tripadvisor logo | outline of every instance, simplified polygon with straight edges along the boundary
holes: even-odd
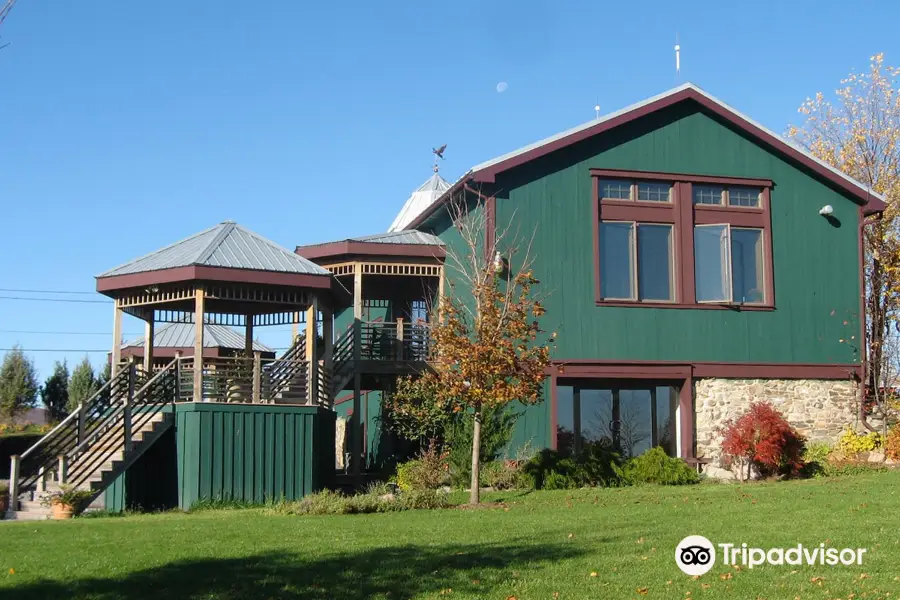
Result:
[[[862,565],[863,556],[868,550],[864,548],[849,548],[839,549],[831,547],[826,548],[824,543],[811,547],[801,544],[788,548],[773,548],[767,549],[751,547],[746,544],[722,543],[715,545],[704,536],[692,535],[683,539],[675,549],[675,561],[683,572],[692,576],[698,576],[707,573],[716,563],[716,547],[720,550],[722,563],[726,565],[742,565],[751,569],[764,564],[779,566],[786,565],[821,565],[825,566],[850,565]]]

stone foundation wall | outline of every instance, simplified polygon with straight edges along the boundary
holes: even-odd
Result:
[[[696,379],[694,385],[696,456],[710,459],[717,463],[721,453],[721,437],[716,431],[724,421],[738,417],[755,401],[767,401],[783,414],[788,421],[810,441],[834,443],[845,425],[858,426],[858,388],[855,382],[847,380],[726,379],[722,378]]]

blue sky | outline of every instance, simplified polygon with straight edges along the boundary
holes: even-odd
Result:
[[[8,46],[0,52],[0,215],[0,289],[93,291],[95,274],[221,221],[234,220],[286,246],[384,231],[410,192],[430,175],[432,146],[449,144],[441,174],[451,181],[474,164],[593,118],[597,100],[606,113],[676,86],[673,47],[677,30],[682,48],[682,81],[691,81],[774,130],[783,132],[806,96],[833,89],[851,69],[864,70],[871,55],[883,50],[890,65],[900,62],[897,3],[778,2],[597,2],[482,0],[315,3],[283,0],[248,3],[228,0],[46,2],[19,0],[0,32]],[[0,348],[105,349],[111,345],[112,309],[108,304],[37,302],[0,299]],[[55,359],[78,360],[84,352],[32,353],[43,378]],[[287,343],[289,327],[259,332],[263,341],[278,346]],[[97,296],[50,296],[0,291],[0,295],[103,299]],[[140,322],[126,320],[125,334],[142,333]],[[76,335],[14,332],[22,331],[80,332]],[[104,355],[90,354],[96,365]]]

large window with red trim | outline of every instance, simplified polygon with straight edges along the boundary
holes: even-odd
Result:
[[[770,180],[592,169],[594,197],[594,222],[596,283],[595,292],[597,304],[766,310],[774,308],[773,268],[771,247]]]

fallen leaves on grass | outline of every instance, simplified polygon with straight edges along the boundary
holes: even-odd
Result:
[[[647,595],[649,591],[649,587],[640,587],[636,589],[636,592],[641,595]]]

